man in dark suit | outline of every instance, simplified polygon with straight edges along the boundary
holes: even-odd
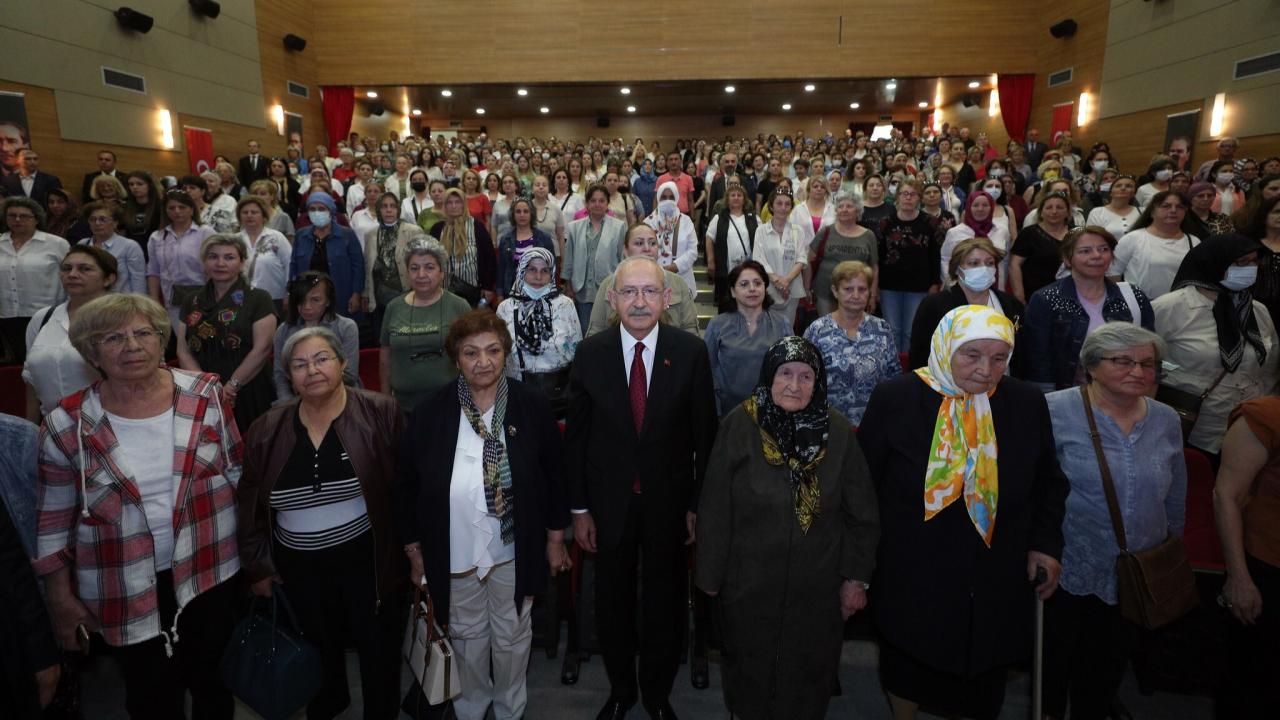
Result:
[[[1042,162],[1045,154],[1048,150],[1047,145],[1039,141],[1039,133],[1037,129],[1031,128],[1027,133],[1027,139],[1024,145],[1027,155],[1027,160],[1034,173]]]
[[[92,199],[91,194],[93,182],[99,177],[104,175],[113,177],[127,189],[127,179],[125,174],[116,167],[117,159],[116,154],[110,150],[103,149],[98,152],[97,157],[98,171],[87,173],[84,177],[82,186],[81,201],[86,204]]]
[[[712,183],[710,190],[710,197],[708,203],[708,209],[714,208],[716,204],[725,194],[725,189],[728,177],[736,174],[738,157],[736,153],[730,151],[723,154],[720,162],[721,166]]]
[[[680,660],[687,604],[685,547],[695,538],[696,502],[717,426],[712,380],[706,347],[697,336],[658,322],[672,294],[661,268],[649,257],[633,255],[619,264],[608,296],[621,324],[586,339],[579,345],[571,373],[569,410],[566,431],[569,488],[576,540],[585,551],[598,552],[596,606],[599,638],[611,687],[610,697],[597,720],[622,720],[639,697],[652,719],[675,718],[668,699]],[[642,568],[643,604],[637,603],[637,567]],[[637,639],[640,653],[638,680],[636,662]]]
[[[22,195],[30,198],[47,209],[47,198],[49,190],[63,188],[60,179],[56,176],[39,171],[39,154],[34,150],[26,147],[19,154],[18,172],[5,177],[3,181],[4,195],[9,196]]]
[[[259,143],[255,140],[249,140],[248,145],[249,154],[239,159],[237,177],[243,186],[248,187],[254,181],[268,178],[269,172],[270,160],[259,153]]]

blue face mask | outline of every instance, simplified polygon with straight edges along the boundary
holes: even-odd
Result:
[[[1228,268],[1224,279],[1220,281],[1223,286],[1230,291],[1237,292],[1244,290],[1252,286],[1256,282],[1258,271],[1257,265],[1239,266],[1233,265]]]
[[[328,210],[312,210],[307,213],[313,226],[320,227],[320,228],[327,227],[331,221],[331,216]]]
[[[523,294],[532,300],[540,300],[550,293],[553,286],[549,283],[539,288],[534,288],[527,284],[522,282],[523,290]]]

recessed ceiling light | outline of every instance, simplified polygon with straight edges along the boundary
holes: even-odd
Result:
[[[792,105],[789,103],[785,103],[780,107],[785,111],[789,111],[792,109]]]
[[[634,105],[630,105],[626,107],[627,112],[632,113],[636,112],[636,108]]]
[[[979,88],[981,84],[979,81],[972,81],[968,83],[968,88],[973,89]]]
[[[485,112],[485,108],[481,107],[477,107],[475,111],[476,115],[484,115],[486,111]]]
[[[414,108],[411,114],[414,116],[420,116],[422,113],[421,109],[418,108]]]
[[[543,114],[547,114],[550,112],[550,108],[546,106],[542,106],[539,111]]]
[[[886,83],[885,88],[888,90],[896,90],[897,86],[896,82],[892,81]]]
[[[442,89],[440,93],[442,97],[451,97],[453,94],[451,90],[447,89]]]
[[[625,95],[629,95],[631,93],[631,89],[628,87],[622,87],[620,90],[621,94]]]
[[[724,89],[725,93],[734,93],[736,90],[735,86],[731,85],[726,85]]]
[[[918,107],[921,108],[927,108],[928,106],[928,102],[924,101],[922,101],[918,103]]]
[[[524,88],[520,88],[518,89],[517,90],[517,95],[523,97],[528,95],[528,90]]]
[[[370,90],[366,92],[366,97],[372,99],[376,99],[378,96],[378,92]]]
[[[856,102],[854,102],[849,105],[850,109],[855,109],[855,110],[860,108],[860,103]]]
[[[814,84],[806,84],[803,89],[807,92],[811,92],[815,91],[816,87]]]

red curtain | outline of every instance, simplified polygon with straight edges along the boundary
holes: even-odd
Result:
[[[354,88],[349,86],[323,86],[322,91],[322,99],[323,113],[328,141],[327,145],[330,156],[337,157],[337,145],[339,141],[346,140],[351,129],[354,109]]]
[[[998,80],[998,90],[1000,110],[1005,128],[1010,138],[1020,142],[1024,141],[1031,108],[1035,79],[1035,75],[1026,74],[1022,75],[999,75]]]

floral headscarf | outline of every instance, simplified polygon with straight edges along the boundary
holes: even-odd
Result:
[[[971,521],[989,548],[995,525],[998,495],[997,444],[988,394],[972,395],[963,390],[955,381],[951,367],[952,357],[961,346],[974,340],[993,339],[1014,346],[1014,330],[1011,322],[1001,313],[985,306],[968,305],[955,308],[943,317],[933,335],[928,366],[915,371],[922,381],[944,397],[938,412],[924,483],[924,518],[927,522],[962,495]]]
[[[816,472],[825,456],[829,434],[829,424],[825,367],[820,353],[812,343],[798,336],[788,336],[776,342],[765,354],[758,383],[753,393],[744,403],[745,410],[759,428],[766,462],[774,466],[786,466],[789,471],[796,516],[802,531],[806,533],[814,517],[820,513],[820,495]],[[788,412],[773,402],[772,395],[774,377],[781,366],[790,362],[803,362],[813,369],[815,376],[813,394],[808,406],[798,412]]]

